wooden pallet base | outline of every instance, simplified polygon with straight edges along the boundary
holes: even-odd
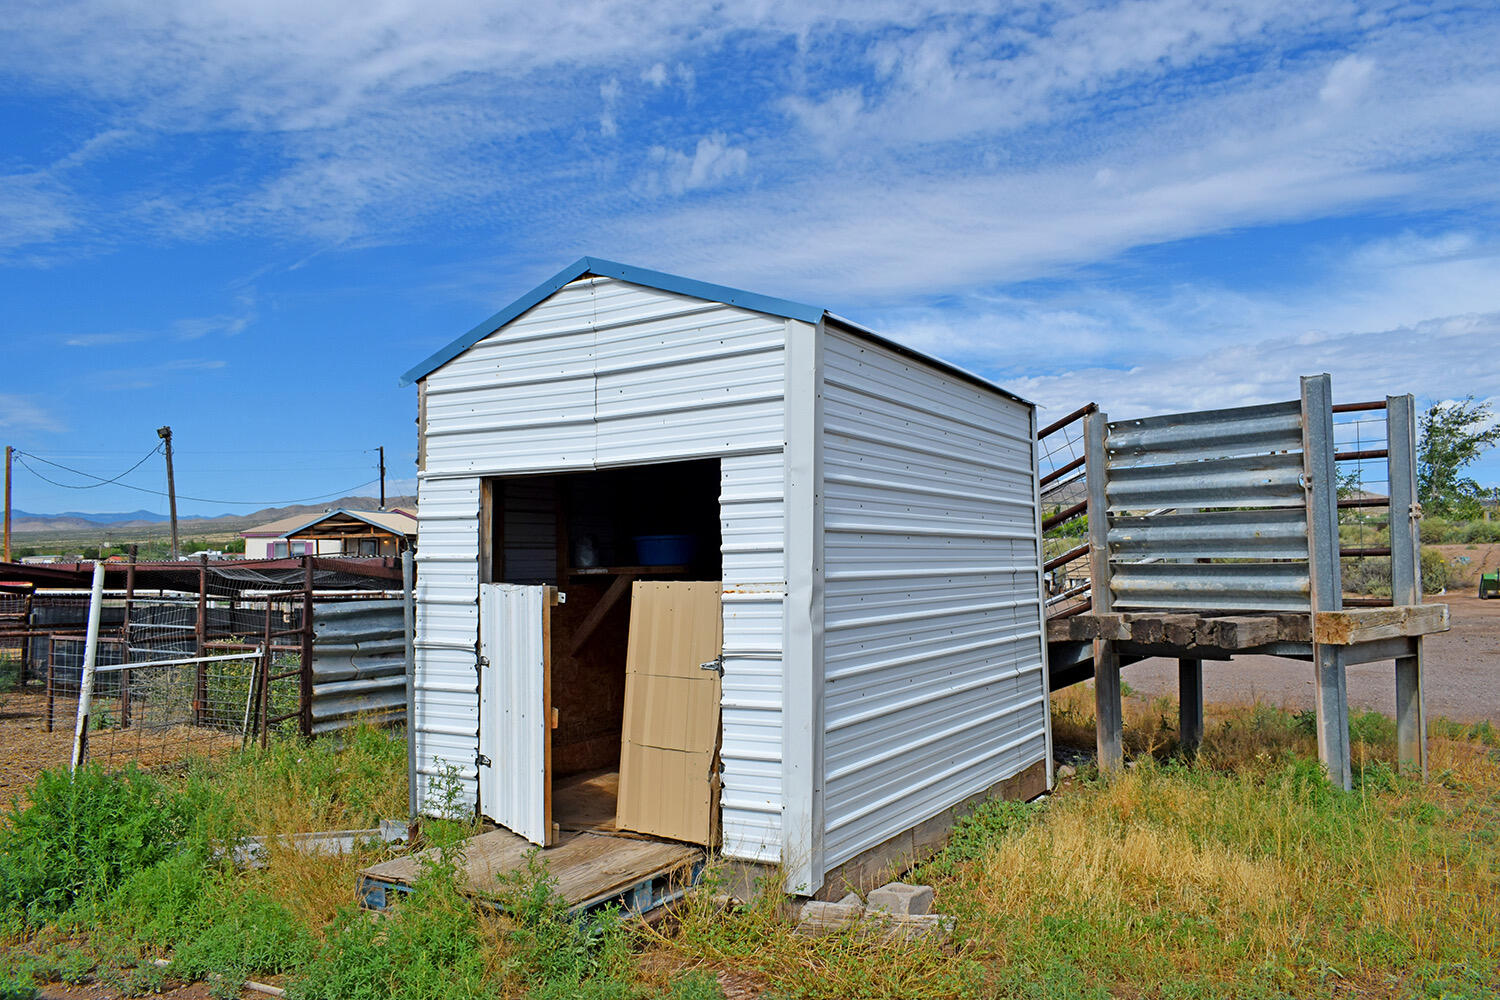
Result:
[[[681,896],[702,877],[704,850],[679,843],[585,833],[565,834],[555,845],[541,850],[506,830],[494,830],[469,839],[464,846],[460,877],[465,893],[483,903],[500,907],[507,883],[526,868],[533,854],[545,867],[570,912],[581,913],[612,903],[629,914],[645,914]],[[436,848],[368,867],[359,873],[358,894],[364,908],[383,911],[406,894],[419,890],[424,863],[436,859]]]

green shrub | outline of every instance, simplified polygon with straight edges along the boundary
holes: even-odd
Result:
[[[1387,597],[1391,595],[1391,574],[1390,559],[1385,557],[1342,558],[1341,563],[1343,590],[1348,593]]]
[[[524,867],[504,878],[501,903],[517,924],[507,937],[514,953],[510,962],[522,978],[537,984],[531,995],[536,1000],[574,998],[624,998],[632,995],[629,977],[632,962],[628,938],[616,912],[608,909],[585,916],[572,916],[556,889],[556,884],[533,850]]]
[[[355,908],[346,910],[327,933],[323,948],[286,987],[291,1000],[460,1000],[490,996],[496,993],[488,978],[478,921],[471,901],[460,893],[454,864],[431,866],[415,884],[413,892],[399,903],[386,919],[377,923]]]
[[[133,768],[111,774],[96,765],[85,764],[72,774],[62,770],[42,772],[32,790],[30,806],[14,805],[0,820],[0,916],[32,926],[56,919],[79,901],[103,899],[133,874],[168,857],[187,825],[179,803],[156,781]]]
[[[1438,593],[1446,589],[1449,583],[1449,564],[1442,554],[1433,549],[1424,547],[1421,553],[1421,569],[1423,589],[1424,593]]]
[[[213,886],[194,909],[194,920],[174,942],[171,973],[190,981],[215,975],[236,984],[256,975],[284,973],[301,967],[313,954],[313,940],[307,928],[298,922],[282,904],[262,890],[222,883]]]

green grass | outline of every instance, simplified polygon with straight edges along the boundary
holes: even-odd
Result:
[[[1174,703],[1131,698],[1126,723],[1134,766],[1110,777],[1085,772],[1040,803],[985,803],[957,828],[948,847],[910,876],[935,885],[939,908],[957,919],[955,940],[884,943],[858,932],[803,938],[774,884],[743,906],[725,907],[713,870],[668,922],[651,929],[609,913],[573,918],[537,859],[505,885],[503,912],[477,907],[458,890],[457,865],[471,822],[429,824],[443,856],[424,873],[418,891],[377,920],[355,908],[356,869],[389,854],[383,845],[343,858],[312,857],[273,844],[264,869],[238,870],[215,845],[244,834],[358,827],[404,812],[404,744],[381,730],[358,730],[342,740],[288,741],[159,777],[86,771],[75,782],[51,775],[32,793],[32,806],[0,819],[0,911],[0,997],[29,996],[44,982],[96,978],[126,993],[143,994],[180,980],[204,980],[225,997],[245,977],[280,980],[292,997],[481,997],[711,1000],[724,996],[720,980],[769,998],[1452,997],[1494,996],[1500,970],[1500,736],[1494,726],[1432,723],[1431,779],[1424,784],[1399,776],[1392,764],[1393,724],[1377,713],[1355,713],[1356,789],[1333,789],[1314,760],[1309,717],[1267,706],[1211,707],[1204,746],[1193,763],[1175,757]],[[1092,730],[1086,691],[1059,694],[1053,711],[1059,740]]]

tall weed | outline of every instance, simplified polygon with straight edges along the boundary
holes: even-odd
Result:
[[[0,918],[31,927],[55,919],[78,902],[104,898],[134,873],[147,869],[170,855],[189,824],[181,803],[156,780],[132,768],[112,773],[88,763],[71,774],[63,770],[42,772],[31,792],[29,805],[14,804],[0,820]]]

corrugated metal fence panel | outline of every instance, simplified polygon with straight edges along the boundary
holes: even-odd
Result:
[[[477,795],[475,760],[479,717],[477,672],[478,614],[477,550],[480,481],[476,478],[439,479],[424,477],[419,480],[416,606],[417,616],[415,697],[417,718],[412,730],[416,745],[419,801],[427,811],[437,811],[450,798],[455,809],[472,809]],[[450,797],[443,776],[450,767],[460,782]]]
[[[1120,609],[1163,608],[1190,610],[1300,610],[1308,607],[1309,585],[1300,401],[1169,415],[1112,423],[1108,428],[1105,490],[1108,506],[1112,601]]]
[[[595,389],[593,353],[593,303],[590,283],[584,279],[570,284],[426,377],[426,472],[433,475],[511,472],[590,467],[593,461]]]
[[[782,662],[786,573],[783,550],[785,517],[783,453],[779,450],[761,454],[725,457],[721,463],[724,676],[721,690],[723,786],[721,797],[724,856],[775,863],[780,858],[782,803]]]
[[[832,331],[825,342],[824,420],[825,859],[830,868],[1044,759],[1046,714],[1029,408],[863,341]]]
[[[312,716],[314,733],[333,731],[362,721],[388,722],[405,719],[405,633],[404,600],[317,601],[314,605]]]
[[[597,461],[600,466],[780,448],[784,440],[783,417],[785,319],[605,278],[594,280]]]
[[[481,813],[537,845],[545,842],[548,834],[545,804],[547,795],[546,750],[550,734],[545,709],[545,655],[543,629],[545,587],[486,584],[481,586],[482,651],[486,661],[480,685],[480,752],[492,762],[479,768]]]

